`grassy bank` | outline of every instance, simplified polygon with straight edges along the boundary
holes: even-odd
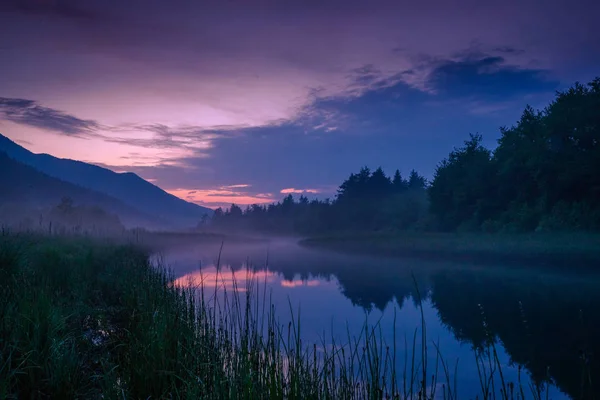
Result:
[[[299,318],[280,323],[266,293],[259,288],[260,282],[249,280],[244,290],[210,297],[200,288],[176,286],[168,271],[150,264],[145,253],[131,246],[111,245],[86,240],[2,235],[0,241],[0,398],[71,398],[146,399],[150,398],[263,399],[368,399],[400,398],[407,399],[457,398],[453,367],[445,364],[434,342],[428,342],[424,325],[410,338],[399,338],[392,343],[384,343],[379,326],[365,326],[359,336],[348,335],[346,343],[302,343]],[[504,381],[493,340],[488,347],[474,352],[480,366],[481,399],[534,398],[540,398],[544,392],[532,387]],[[396,354],[401,345],[407,350],[403,368],[397,368]],[[427,366],[427,354],[436,354],[436,364]],[[417,347],[417,336],[424,345]]]
[[[575,233],[571,234],[563,233],[548,234],[542,233],[504,235],[506,234],[440,233],[410,232],[393,233],[389,232],[370,232],[366,233],[342,233],[308,238],[301,241],[302,245],[352,253],[405,257],[411,257],[481,263],[507,263],[545,265],[575,268],[579,266],[586,267],[598,265],[600,261],[600,235]]]

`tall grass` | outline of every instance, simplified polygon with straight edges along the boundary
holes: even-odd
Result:
[[[290,321],[280,321],[265,284],[253,278],[250,269],[244,287],[240,287],[234,276],[227,280],[221,273],[198,284],[180,284],[164,266],[153,264],[145,253],[133,247],[101,244],[87,240],[1,235],[0,243],[0,398],[111,398],[296,399],[457,399],[456,371],[445,362],[438,344],[427,341],[425,318],[410,338],[394,338],[392,343],[385,343],[381,325],[365,323],[361,332],[353,336],[347,328],[343,343],[332,336],[315,343],[302,342],[301,313],[293,311]],[[494,342],[490,340],[489,347],[475,354],[480,367],[481,399],[542,398],[542,389],[504,381]],[[435,351],[435,365],[426,365],[431,349]],[[405,351],[404,364],[397,357],[402,345]]]

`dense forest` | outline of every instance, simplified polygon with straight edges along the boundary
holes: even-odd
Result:
[[[334,200],[310,200],[302,195],[297,201],[290,195],[278,203],[265,206],[253,205],[244,210],[234,204],[227,210],[217,209],[210,223],[218,229],[247,229],[269,232],[310,234],[335,231],[403,230],[517,232],[568,230],[600,231],[600,77],[585,85],[577,84],[565,91],[557,92],[553,101],[543,110],[535,110],[527,105],[516,125],[502,129],[497,147],[493,150],[483,147],[481,135],[473,135],[439,163],[430,182],[413,169],[406,180],[398,170],[391,178],[380,168],[373,171],[366,167],[348,177],[340,186]]]

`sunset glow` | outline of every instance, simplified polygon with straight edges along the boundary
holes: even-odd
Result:
[[[192,190],[182,189],[168,190],[168,192],[185,200],[209,207],[227,207],[234,203],[240,205],[263,204],[275,201],[275,197],[269,193],[262,194],[260,193],[253,195],[249,192],[239,189],[244,189],[244,187],[231,187],[222,187],[217,189],[201,190]]]

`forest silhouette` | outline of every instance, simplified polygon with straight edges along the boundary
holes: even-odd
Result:
[[[542,231],[598,231],[600,227],[600,99],[600,77],[585,85],[578,83],[564,91],[557,92],[552,102],[541,111],[527,105],[515,126],[502,128],[497,148],[491,150],[483,146],[481,134],[471,134],[461,147],[457,147],[438,165],[430,183],[414,169],[405,179],[398,169],[393,176],[387,176],[381,167],[371,171],[367,166],[348,177],[340,186],[334,200],[310,200],[302,194],[297,201],[291,194],[276,204],[248,206],[245,210],[234,204],[227,209],[217,209],[211,222],[213,227],[224,229],[244,229],[275,233],[311,234],[338,231],[410,230],[437,231],[478,231],[512,233]]]

